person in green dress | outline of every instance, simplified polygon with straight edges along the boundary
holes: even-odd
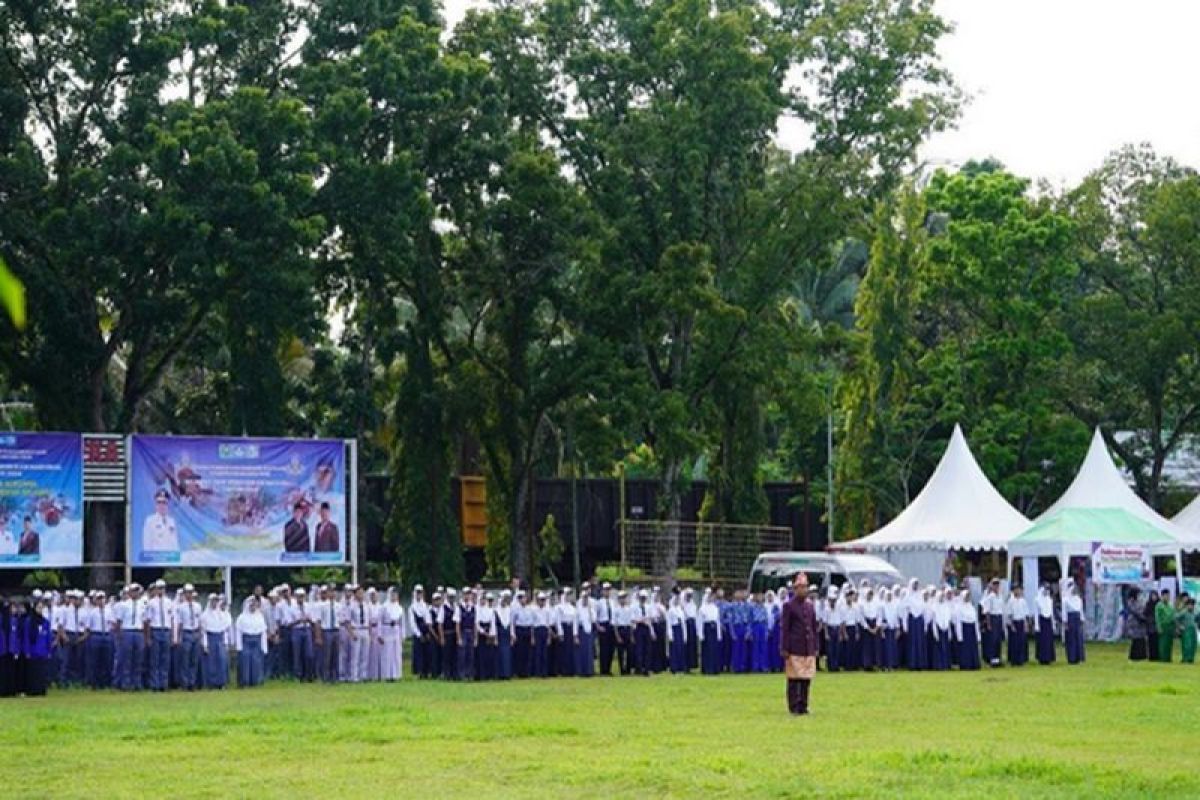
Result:
[[[1155,610],[1155,622],[1159,637],[1159,660],[1166,663],[1171,662],[1173,646],[1176,628],[1176,612],[1169,593],[1165,590],[1161,595],[1159,603]]]
[[[1186,597],[1182,610],[1177,615],[1177,623],[1180,634],[1182,655],[1181,659],[1182,663],[1194,664],[1197,644],[1197,627],[1195,601],[1192,597]]]

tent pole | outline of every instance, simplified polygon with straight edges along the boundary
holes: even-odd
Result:
[[[1181,548],[1176,551],[1176,560],[1175,558],[1177,584],[1176,589],[1176,595],[1183,591],[1183,550]]]

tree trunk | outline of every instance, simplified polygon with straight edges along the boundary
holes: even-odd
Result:
[[[661,534],[656,539],[653,552],[652,569],[655,576],[662,578],[664,591],[669,593],[675,584],[675,572],[678,567],[680,544],[680,521],[682,514],[683,493],[680,481],[683,470],[683,463],[681,459],[676,458],[664,464],[660,478],[659,499],[660,518],[662,522]]]
[[[87,538],[91,544],[90,558],[95,562],[116,562],[122,547],[125,525],[125,509],[123,504],[115,503],[88,503],[86,507],[85,526]],[[92,567],[89,572],[89,585],[94,588],[113,590],[124,577],[119,567],[104,565]],[[128,553],[125,561],[129,560]]]

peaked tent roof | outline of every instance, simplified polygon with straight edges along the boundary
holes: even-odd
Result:
[[[1186,549],[1200,549],[1200,531],[1189,531],[1162,516],[1136,495],[1112,460],[1099,428],[1097,428],[1083,462],[1075,478],[1062,496],[1037,519],[1041,521],[1066,508],[1121,508],[1139,517],[1181,541]]]
[[[914,500],[892,521],[868,536],[852,541],[832,544],[830,548],[874,551],[892,549],[916,549],[921,548],[979,550],[1005,549],[1009,541],[1030,527],[1030,521],[1008,503],[990,482],[971,453],[960,427],[956,424],[947,448],[928,482]]]
[[[1181,527],[1191,536],[1196,536],[1200,537],[1200,494],[1188,504],[1188,505],[1172,518],[1172,522]]]

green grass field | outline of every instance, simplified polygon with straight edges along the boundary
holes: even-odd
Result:
[[[0,746],[5,766],[2,797],[465,797],[894,797],[1199,797],[1197,749],[1200,726],[1200,668],[1185,665],[1129,664],[1118,646],[1091,646],[1087,665],[960,673],[819,675],[813,689],[814,714],[796,719],[785,713],[783,676],[699,676],[456,684],[408,680],[396,685],[319,686],[277,683],[255,690],[203,694],[131,695],[70,691],[35,700],[0,701]]]

